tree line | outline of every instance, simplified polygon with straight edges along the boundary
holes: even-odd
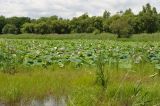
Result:
[[[118,37],[129,37],[133,34],[144,33],[154,33],[160,31],[160,13],[158,13],[155,7],[152,7],[149,3],[142,7],[144,8],[137,14],[134,14],[131,9],[127,9],[126,11],[120,11],[113,15],[108,11],[104,11],[103,15],[101,16],[93,16],[91,17],[86,13],[78,17],[75,17],[71,19],[66,19],[60,18],[57,16],[46,17],[42,17],[38,19],[32,19],[28,17],[15,17],[5,18],[4,16],[0,16],[0,34],[19,34],[24,33],[45,34],[55,34],[53,33],[60,34],[81,33],[92,33],[96,34],[103,33],[113,33],[118,35]]]

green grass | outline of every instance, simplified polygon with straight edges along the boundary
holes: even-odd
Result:
[[[17,73],[13,75],[10,74],[0,73],[0,101],[7,103],[12,103],[12,105],[21,101],[22,100],[26,100],[24,101],[30,100],[34,98],[43,98],[47,96],[51,95],[58,98],[63,96],[67,97],[66,102],[69,106],[119,106],[130,105],[128,106],[139,104],[141,106],[140,104],[145,104],[143,105],[148,106],[159,105],[160,95],[160,90],[159,92],[160,87],[159,82],[160,84],[160,77],[156,76],[155,78],[148,77],[156,72],[152,69],[151,71],[151,66],[146,64],[144,67],[145,70],[149,70],[147,72],[142,74],[141,70],[133,71],[129,71],[121,69],[117,71],[113,68],[104,68],[109,70],[109,77],[110,75],[108,86],[105,90],[101,88],[101,86],[96,83],[96,68],[90,67],[73,68],[72,66],[68,66],[64,68],[60,68],[53,66],[47,68],[37,67],[17,69],[18,70],[22,70]],[[135,91],[138,85],[142,89],[140,89],[136,95]],[[140,86],[138,82],[141,82]]]
[[[38,34],[26,34],[14,35],[10,34],[0,35],[0,38],[13,39],[41,39],[45,40],[43,39],[50,40],[56,40],[71,39],[92,39],[107,40],[113,40],[128,41],[160,41],[160,33],[147,34],[145,33],[139,34],[135,34],[130,38],[125,38],[117,39],[116,35],[108,33],[104,33],[95,35],[91,33],[90,34],[84,33],[80,34],[59,34],[61,35],[57,34],[46,34],[42,35]]]
[[[43,39],[50,40],[62,40],[67,39],[65,40],[70,39],[101,39],[99,40],[106,39],[117,39],[115,38],[117,37],[112,34],[107,33],[95,35],[93,34],[81,33],[83,34],[43,34],[45,35],[37,34],[26,34],[14,35],[10,34],[0,35],[0,38],[13,39],[41,39],[45,40]]]

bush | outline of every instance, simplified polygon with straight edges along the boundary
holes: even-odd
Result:
[[[7,24],[3,27],[2,32],[4,34],[17,34],[17,29],[15,25]]]
[[[96,29],[93,33],[95,35],[102,33],[99,31],[101,30]]]

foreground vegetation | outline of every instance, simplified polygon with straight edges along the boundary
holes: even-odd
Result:
[[[22,102],[26,103],[35,99],[42,99],[49,96],[52,96],[58,99],[65,98],[66,105],[73,106],[147,106],[160,106],[160,84],[160,55],[160,44],[157,37],[158,33],[151,36],[155,36],[152,41],[155,42],[149,42],[151,35],[147,35],[146,34],[133,36],[130,40],[124,39],[117,39],[112,35],[106,36],[106,34],[98,36],[86,35],[82,35],[78,38],[71,34],[69,38],[64,37],[67,35],[54,36],[52,35],[46,35],[45,41],[43,36],[39,35],[18,35],[14,39],[15,35],[2,35],[0,41],[0,104],[5,104],[13,106],[21,105]],[[143,39],[138,40],[137,36],[141,36]],[[157,41],[154,41],[156,37]]]
[[[57,98],[65,97],[66,104],[70,106],[112,106],[122,106],[126,105],[133,106],[159,106],[160,96],[160,90],[159,92],[160,87],[159,83],[160,83],[160,76],[150,77],[155,72],[150,64],[146,64],[143,68],[137,67],[139,69],[135,71],[133,70],[124,70],[122,69],[118,71],[113,68],[105,68],[109,70],[108,76],[109,74],[109,78],[108,85],[107,89],[103,89],[96,81],[96,68],[82,67],[76,70],[72,65],[64,68],[52,67],[52,66],[45,69],[40,67],[28,68],[20,68],[16,70],[21,71],[13,75],[9,74],[0,73],[0,100],[5,103],[12,105],[20,105],[21,101],[26,102],[35,98],[43,99],[43,98],[51,95]]]

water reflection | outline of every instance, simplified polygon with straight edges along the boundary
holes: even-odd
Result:
[[[31,101],[30,105],[27,106],[66,106],[65,100],[66,99],[62,98],[59,100],[56,99],[52,97],[49,97],[43,100],[44,101],[39,100],[35,100]]]
[[[5,106],[5,104],[1,103],[0,102],[0,106]]]
[[[63,97],[60,99],[56,99],[51,96],[49,97],[48,97],[42,100],[35,99],[31,101],[26,103],[26,102],[21,101],[21,103],[20,103],[12,104],[14,103],[10,104],[6,104],[0,103],[0,106],[67,106],[66,102],[65,101],[65,97]]]

